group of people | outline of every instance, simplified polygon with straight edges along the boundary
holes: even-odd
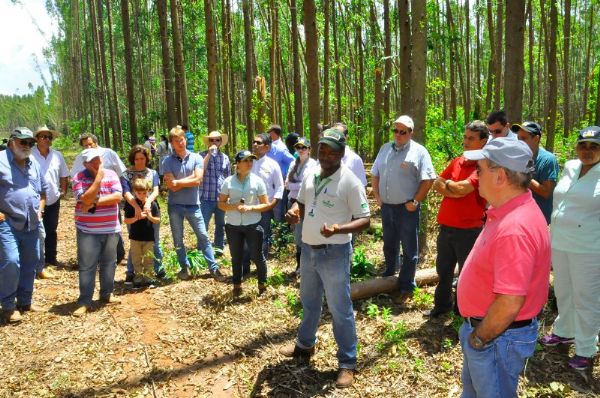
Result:
[[[43,266],[56,263],[56,233],[60,203],[71,175],[74,199],[80,293],[74,315],[81,316],[91,309],[97,270],[100,276],[100,302],[120,302],[113,294],[116,264],[126,257],[120,227],[124,221],[131,241],[127,262],[126,282],[142,288],[165,276],[159,239],[161,212],[157,199],[163,181],[168,191],[167,213],[182,280],[191,278],[184,240],[184,219],[190,224],[213,277],[225,282],[217,261],[228,242],[232,263],[233,297],[243,294],[242,283],[252,261],[256,264],[259,296],[265,292],[272,220],[289,222],[294,229],[303,316],[295,343],[280,350],[284,356],[309,358],[314,352],[324,295],[332,316],[339,368],[337,387],[351,386],[357,361],[357,339],[350,290],[350,270],[353,235],[369,227],[371,214],[366,194],[367,177],[363,161],[348,145],[348,128],[340,122],[323,130],[318,141],[317,160],[310,157],[311,141],[292,133],[283,142],[281,126],[273,125],[253,138],[251,150],[240,150],[231,161],[223,149],[229,137],[215,130],[202,138],[207,150],[196,154],[187,126],[175,126],[157,145],[153,135],[130,150],[127,167],[113,150],[100,147],[94,134],[80,135],[81,150],[69,174],[63,156],[49,146],[59,133],[44,126],[34,133],[25,128],[15,128],[0,158],[0,296],[3,321],[20,322],[22,312],[39,310],[32,302],[34,276],[49,277]],[[551,263],[554,270],[558,313],[553,332],[538,341],[547,346],[575,343],[575,354],[567,364],[574,369],[590,369],[596,352],[600,325],[600,268],[597,261],[600,232],[600,127],[590,127],[580,131],[576,147],[577,159],[567,162],[560,179],[557,158],[540,146],[542,127],[536,122],[509,123],[504,112],[496,110],[484,121],[468,122],[463,135],[464,154],[452,160],[438,177],[427,149],[413,139],[414,121],[406,114],[393,121],[393,140],[380,148],[371,170],[373,195],[382,212],[383,230],[384,276],[399,276],[394,302],[405,305],[416,290],[415,275],[419,259],[419,230],[421,206],[432,188],[443,197],[439,208],[436,268],[439,277],[433,308],[423,315],[433,319],[454,310],[465,318],[459,334],[464,356],[462,378],[465,396],[514,396],[524,361],[533,354],[537,338],[537,317],[547,300]],[[215,217],[214,241],[208,239],[208,224]],[[457,263],[459,276],[456,293],[452,289]],[[119,209],[124,198],[123,220]]]

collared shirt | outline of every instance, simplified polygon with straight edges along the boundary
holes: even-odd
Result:
[[[204,170],[203,179],[201,186],[201,200],[217,201],[218,199],[221,187],[225,179],[231,175],[231,164],[228,156],[220,151],[217,151],[216,155],[211,155],[207,165]],[[207,156],[208,151],[204,151],[199,154],[204,158]]]
[[[69,177],[69,172],[63,156],[59,151],[50,148],[47,157],[44,157],[40,152],[36,145],[32,150],[32,156],[39,162],[41,171],[45,178],[49,188],[46,191],[46,205],[48,206],[57,202],[60,197],[60,179]]]
[[[408,143],[399,148],[393,142],[384,144],[380,150],[371,169],[371,174],[379,178],[379,193],[384,203],[391,204],[401,204],[413,199],[419,187],[420,183],[424,180],[434,180],[436,176],[432,163],[431,158],[426,148],[411,139]]]
[[[196,169],[203,170],[203,158],[198,154],[188,151],[183,159],[179,158],[177,154],[174,153],[163,160],[163,170],[165,174],[172,173],[175,180],[185,178],[193,175]],[[168,202],[171,204],[190,205],[200,205],[200,199],[199,195],[200,191],[200,186],[195,186],[193,187],[187,187],[175,192],[169,189],[168,198]]]
[[[480,228],[483,224],[483,218],[485,210],[486,202],[479,194],[478,188],[479,184],[479,179],[477,173],[477,162],[468,160],[461,156],[454,159],[440,175],[443,179],[454,181],[461,181],[466,180],[473,186],[474,190],[461,198],[443,197],[438,214],[437,222],[442,225],[457,228]]]
[[[290,154],[290,153],[286,146],[281,139],[279,139],[272,142],[271,150],[265,155],[276,161],[280,168],[281,174],[282,176],[286,176],[288,172],[290,164],[294,160],[294,156]]]
[[[131,169],[127,169],[122,175],[121,180],[122,187],[123,189],[123,193],[132,192],[131,185],[136,178],[143,178],[151,183],[152,188],[158,187],[160,182],[157,172],[154,170],[149,168],[145,168],[144,170],[139,171]]]
[[[600,163],[591,168],[583,177],[579,177],[582,165],[578,158],[565,163],[562,175],[554,191],[553,211],[551,220],[552,248],[573,253],[586,254],[600,254]]]
[[[332,244],[343,244],[351,241],[352,234],[335,234],[329,237],[323,236],[320,232],[324,222],[328,226],[334,224],[343,225],[354,219],[369,217],[370,212],[364,186],[356,176],[346,166],[342,165],[335,173],[326,178],[320,179],[321,169],[316,167],[309,170],[302,184],[297,200],[305,206],[304,217],[302,227],[302,241],[309,245]]]
[[[244,199],[244,204],[250,206],[260,204],[259,197],[266,194],[266,188],[262,179],[253,173],[249,173],[243,181],[240,181],[237,174],[235,174],[226,178],[221,188],[221,194],[229,196],[228,203],[232,204],[236,204],[240,203],[242,198]],[[249,225],[258,223],[261,219],[261,213],[253,211],[243,213],[233,210],[225,211],[225,223],[232,225]]]
[[[550,181],[557,182],[559,171],[559,166],[556,158],[553,154],[541,147],[540,146],[535,161],[535,170],[533,176],[534,179],[541,184],[546,181]],[[548,196],[548,198],[544,198],[540,195],[534,192],[533,193],[534,199],[540,208],[548,224],[550,224],[552,211],[553,193]]]
[[[41,196],[48,188],[44,175],[41,171],[40,166],[36,160],[31,157],[25,161],[25,165],[21,167],[15,162],[12,150],[10,148],[0,152],[0,210],[5,216],[12,228],[20,231],[24,230],[31,231],[37,229],[41,220],[38,217]]]
[[[290,166],[290,167],[286,181],[289,192],[288,198],[293,199],[297,199],[298,194],[303,180],[308,171],[314,167],[318,167],[318,162],[312,158],[308,157],[306,161],[302,165],[295,169],[296,165],[299,161],[299,158],[295,159]]]
[[[263,156],[262,158],[254,161],[253,163],[252,172],[262,178],[267,190],[267,195],[270,202],[273,198],[282,199],[284,187],[283,180],[280,167],[274,160],[267,156]]]
[[[366,173],[363,161],[361,157],[348,146],[346,146],[345,151],[344,157],[342,159],[342,163],[352,171],[359,179],[364,186],[367,186],[367,180]]]
[[[97,148],[101,150],[102,152],[101,156],[104,168],[113,170],[116,174],[120,177],[127,168],[123,163],[116,152],[109,148],[105,148],[98,146]],[[83,164],[83,159],[80,152],[75,159],[70,173],[72,178],[78,173],[86,169]]]
[[[94,213],[86,212],[82,212],[82,203],[78,200],[89,188],[93,184],[95,177],[86,169],[75,176],[72,181],[72,188],[74,196],[77,201],[75,209],[75,222],[76,228],[83,232],[90,234],[106,234],[117,233],[121,231],[121,226],[118,218],[119,208],[117,203],[110,205],[97,205]],[[122,188],[119,177],[113,170],[106,169],[98,193],[98,197],[107,196],[117,192],[122,193]]]
[[[490,207],[487,212],[487,221],[465,263],[458,282],[458,301],[460,312],[463,317],[484,317],[498,294],[517,296],[525,296],[525,301],[515,320],[524,320],[534,318],[540,311],[546,302],[548,294],[551,252],[548,227],[542,214],[529,191],[510,200],[498,208]]]

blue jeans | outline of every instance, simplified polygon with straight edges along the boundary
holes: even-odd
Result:
[[[459,333],[460,341],[463,353],[463,366],[461,378],[463,386],[462,398],[509,397],[517,397],[517,388],[519,375],[523,369],[526,359],[532,356],[535,350],[538,327],[537,318],[530,325],[520,328],[508,329],[486,345],[480,350],[476,350],[468,344],[468,338],[474,328],[467,322],[462,323]]]
[[[202,252],[209,266],[211,272],[218,270],[218,265],[215,260],[213,251],[205,226],[201,210],[199,205],[191,205],[169,204],[168,211],[173,240],[179,263],[183,271],[187,270],[189,266],[186,249],[183,241],[184,229],[184,220],[187,220],[191,226],[197,238],[197,249]]]
[[[21,306],[31,305],[36,266],[39,259],[39,231],[37,228],[30,231],[18,231],[12,228],[7,220],[0,222],[0,303],[3,310],[13,310],[17,304]]]
[[[215,217],[215,230],[214,237],[213,246],[222,250],[224,248],[225,224],[225,212],[219,209],[217,201],[213,201],[203,200],[200,205],[203,218],[204,218],[205,228],[208,232],[209,223],[213,213]]]
[[[160,222],[153,225],[154,235],[154,244],[153,249],[154,253],[154,257],[153,261],[154,265],[154,270],[156,275],[160,275],[164,274],[162,263],[163,254],[160,245]],[[133,265],[132,260],[131,253],[129,251],[127,261],[127,266],[126,275],[133,275],[135,274]],[[128,232],[130,229],[130,225],[127,225]]]
[[[415,279],[416,268],[418,260],[418,232],[420,213],[420,207],[414,212],[408,211],[404,205],[390,205],[384,203],[381,208],[383,233],[383,248],[386,267],[386,275],[394,275],[398,261],[400,245],[402,245],[403,259],[400,269],[399,276],[399,290],[402,292],[412,292],[416,286]]]
[[[119,233],[97,234],[90,234],[77,230],[77,254],[79,269],[79,285],[80,295],[77,301],[79,305],[91,306],[95,285],[95,278],[97,269],[99,266],[100,294],[100,298],[109,298],[114,289],[114,280],[117,258],[116,250],[120,235]]]
[[[285,189],[283,195],[282,200],[281,198],[273,209],[273,218],[278,222],[285,222],[285,218],[284,218],[286,211],[287,213],[288,206],[288,202],[289,190]]]
[[[357,340],[352,301],[350,295],[350,266],[352,251],[351,243],[344,244],[330,245],[323,249],[314,249],[306,244],[302,244],[300,264],[300,296],[303,307],[303,318],[300,324],[297,336],[297,345],[302,348],[312,348],[316,342],[316,334],[320,321],[324,293],[328,304],[328,308],[332,316],[334,337],[338,345],[337,357],[340,368],[355,369],[357,359]]]
[[[42,272],[44,270],[45,266],[45,243],[46,233],[45,228],[43,223],[40,223],[39,230],[39,257],[38,261],[36,265],[36,273]]]

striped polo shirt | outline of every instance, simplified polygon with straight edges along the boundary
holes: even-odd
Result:
[[[106,234],[117,233],[121,231],[121,226],[119,222],[118,215],[119,209],[117,204],[106,206],[97,206],[95,213],[82,212],[79,198],[87,191],[94,181],[94,178],[87,169],[76,174],[72,182],[72,189],[77,202],[75,209],[75,220],[76,228],[84,233],[95,234]],[[98,195],[100,197],[109,195],[117,192],[122,193],[122,187],[119,178],[115,172],[109,169],[104,169],[104,175]]]

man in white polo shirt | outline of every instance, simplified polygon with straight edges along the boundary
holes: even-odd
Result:
[[[304,316],[298,331],[296,344],[281,348],[280,354],[290,357],[310,357],[313,353],[322,309],[323,293],[327,299],[328,307],[333,319],[333,331],[338,347],[337,355],[339,370],[336,386],[340,388],[348,387],[352,384],[357,357],[357,341],[353,308],[350,293],[350,266],[352,253],[351,236],[369,227],[370,221],[370,212],[364,187],[351,170],[340,163],[345,151],[345,136],[334,128],[325,131],[319,142],[318,158],[321,166],[310,169],[304,179],[296,202],[285,216],[292,225],[303,219],[300,270],[301,275],[300,294]]]

